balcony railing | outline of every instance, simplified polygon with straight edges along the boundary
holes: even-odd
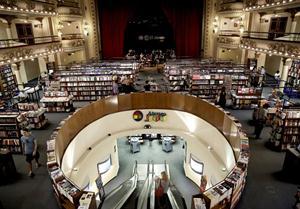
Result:
[[[220,35],[218,36],[232,36],[239,37],[240,35],[240,31],[238,30],[220,30],[218,34]]]
[[[300,33],[290,33],[272,32],[255,32],[245,31],[242,36],[244,38],[258,39],[276,41],[293,42],[300,42]]]
[[[39,3],[48,4],[55,5],[57,1],[55,0],[31,0],[31,2]]]
[[[62,40],[67,40],[80,39],[84,39],[84,38],[83,34],[64,34],[61,36]]]
[[[27,37],[15,39],[5,39],[0,40],[0,49],[14,47],[24,46],[40,44],[56,42],[58,42],[60,41],[58,36],[45,36],[43,37]]]
[[[245,3],[245,11],[257,10],[266,9],[273,9],[277,7],[284,8],[291,8],[298,7],[299,5],[299,0],[246,0]]]
[[[60,6],[64,7],[68,7],[79,8],[79,3],[74,1],[68,0],[59,0],[57,6],[60,7]]]
[[[224,4],[237,3],[243,3],[243,0],[223,0],[219,2],[221,3],[219,4]]]

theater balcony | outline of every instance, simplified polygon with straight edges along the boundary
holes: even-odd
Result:
[[[79,19],[83,17],[82,13],[82,9],[80,5],[79,1],[75,0],[58,0],[57,5],[57,10],[59,14],[61,20],[67,19],[70,20],[70,18],[74,20]]]
[[[220,33],[219,34],[217,38],[217,43],[218,47],[227,48],[239,48],[240,42],[240,31],[230,30],[222,30],[218,32]]]
[[[256,32],[248,32],[248,31],[243,34],[240,47],[249,50],[254,51],[257,53],[263,53],[271,55],[275,55],[283,57],[292,58],[300,58],[300,33],[278,33]]]
[[[85,48],[85,42],[83,34],[79,34],[80,33],[76,34],[65,34],[61,36],[62,43],[62,47],[64,52],[73,52],[86,49]]]
[[[1,16],[6,16],[4,15],[12,16],[33,17],[38,17],[53,16],[57,15],[56,8],[56,1],[54,0],[33,0],[29,1],[23,0],[8,0],[6,1],[0,1],[0,12]]]
[[[259,42],[268,43],[268,44],[277,42],[278,43],[291,43],[295,45],[295,44],[300,46],[300,33],[292,33],[274,32],[259,32],[249,31],[245,31],[242,36],[242,37],[244,40],[248,40],[250,39],[259,43]]]
[[[244,11],[249,12],[257,11],[258,12],[265,11],[273,11],[282,10],[290,8],[295,8],[299,7],[300,0],[246,0],[245,2],[245,6]]]
[[[41,37],[27,37],[15,39],[4,39],[0,40],[0,65],[13,63],[25,60],[33,59],[39,57],[43,57],[52,54],[58,53],[62,51],[61,41],[58,36],[45,36]]]
[[[218,2],[217,9],[218,13],[225,13],[234,12],[238,12],[243,10],[243,0],[222,0]]]

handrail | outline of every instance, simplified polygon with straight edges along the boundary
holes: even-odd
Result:
[[[139,195],[138,200],[137,209],[143,209],[147,204],[148,198],[148,194],[147,196],[149,189],[149,183],[151,180],[150,176],[151,177],[150,173],[149,173],[146,179],[143,187]]]
[[[84,39],[84,38],[83,34],[79,33],[76,33],[72,34],[65,34],[61,35],[62,40],[66,40],[79,39]]]
[[[28,37],[13,39],[1,39],[0,42],[0,48],[6,48],[18,46],[32,45],[44,43],[58,42],[60,41],[58,36],[44,36],[42,37]]]
[[[222,36],[230,36],[234,35],[235,37],[239,37],[240,35],[240,31],[238,30],[220,30],[218,34]]]
[[[242,36],[244,38],[261,39],[266,40],[281,41],[285,41],[300,42],[300,33],[294,33],[276,32],[259,32],[249,31],[245,31]]]
[[[77,2],[65,0],[61,1],[63,0],[58,0],[57,3],[57,5],[58,7],[63,6],[70,7],[79,8],[79,3]]]

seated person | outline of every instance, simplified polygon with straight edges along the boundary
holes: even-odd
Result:
[[[151,86],[150,85],[148,80],[146,80],[145,83],[144,87],[144,91],[150,91]]]

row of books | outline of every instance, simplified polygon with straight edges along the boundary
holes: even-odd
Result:
[[[76,86],[74,87],[81,86],[111,86],[112,84],[112,82],[108,81],[110,82],[106,82],[107,81],[103,82],[70,82],[72,83],[66,82],[68,83],[62,82],[60,83],[60,87],[71,87]]]
[[[20,134],[18,130],[14,129],[15,130],[1,130],[0,133],[0,137],[3,138],[19,138],[20,136]]]
[[[112,76],[79,76],[75,77],[63,77],[59,80],[62,82],[75,82],[90,81],[88,82],[93,81],[112,81]]]
[[[290,111],[286,111],[286,118],[293,118],[298,119],[299,118],[300,120],[300,111],[298,110],[292,111],[288,110]]]
[[[69,96],[68,92],[64,91],[46,91],[45,93],[44,91],[44,96],[47,97],[67,97]]]

